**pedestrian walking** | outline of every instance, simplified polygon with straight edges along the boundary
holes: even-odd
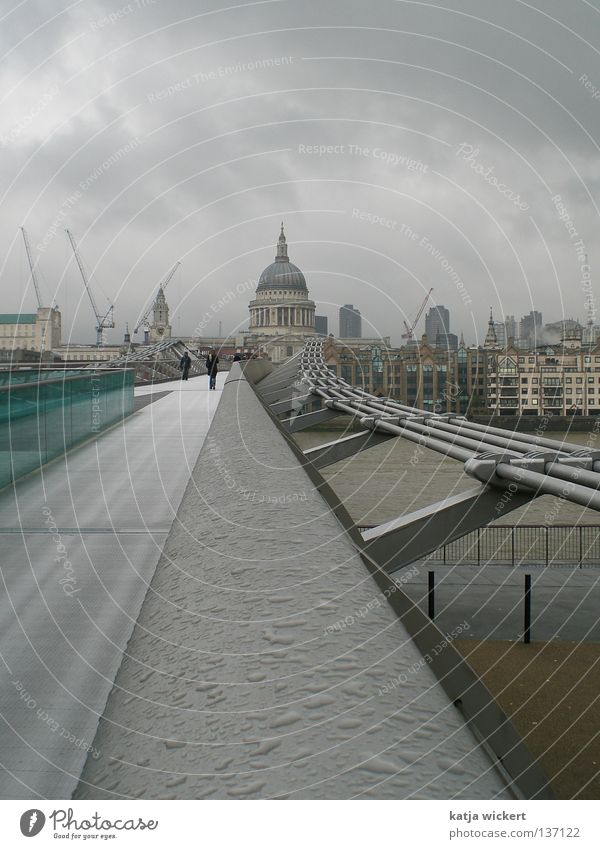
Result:
[[[216,390],[216,383],[219,359],[214,350],[211,351],[206,360],[206,367],[209,378],[209,390]]]
[[[181,380],[187,381],[191,364],[191,359],[187,351],[186,351],[180,360],[180,369],[182,373]]]

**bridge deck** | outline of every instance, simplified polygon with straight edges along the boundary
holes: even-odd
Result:
[[[507,796],[506,788],[370,575],[351,540],[236,366],[230,377],[154,575],[94,741],[99,757],[88,759],[75,795],[79,798],[274,798],[493,798]]]
[[[128,418],[126,422],[52,464],[0,494],[0,542],[2,550],[0,609],[1,649],[0,670],[0,798],[52,797],[69,798],[76,784],[128,640],[166,538],[205,437],[221,391],[208,393],[205,377],[183,383],[161,384],[157,391],[173,390]],[[141,396],[152,391],[150,387],[138,390]]]

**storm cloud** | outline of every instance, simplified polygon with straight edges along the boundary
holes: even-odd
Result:
[[[18,228],[25,224],[38,259],[46,299],[60,304],[66,337],[92,342],[95,323],[63,230],[72,229],[88,267],[99,307],[114,301],[116,327],[108,339],[121,341],[126,320],[132,325],[175,260],[183,261],[168,290],[174,334],[189,335],[210,306],[232,290],[244,293],[227,301],[205,333],[230,332],[247,327],[248,286],[273,259],[280,221],[284,219],[291,260],[305,272],[311,296],[336,333],[338,305],[352,302],[363,312],[363,335],[388,334],[396,344],[430,286],[435,300],[451,310],[451,329],[472,342],[483,340],[490,305],[496,318],[540,308],[547,322],[570,316],[586,322],[590,300],[582,281],[582,256],[588,255],[594,284],[597,263],[600,103],[600,6],[593,2],[457,0],[436,3],[347,0],[270,0],[235,4],[178,0],[55,3],[25,1],[1,11],[0,228],[3,311],[33,310],[35,301]]]

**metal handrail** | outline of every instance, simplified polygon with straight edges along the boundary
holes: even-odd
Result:
[[[555,564],[570,564],[580,568],[584,565],[600,564],[600,524],[580,524],[576,525],[560,524],[552,525],[528,523],[519,525],[505,524],[494,524],[473,531],[440,547],[427,556],[427,562],[479,565],[496,562],[513,566],[533,563],[548,566]],[[377,527],[374,525],[359,525],[358,530],[362,532]],[[527,532],[534,533],[542,538],[527,539]],[[503,532],[507,535],[503,539],[493,538]],[[554,534],[559,539],[553,539],[550,547],[550,538]],[[486,537],[492,537],[492,545],[490,541]]]

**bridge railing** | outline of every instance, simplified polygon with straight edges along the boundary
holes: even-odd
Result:
[[[495,525],[479,528],[433,551],[425,560],[431,562],[452,565],[468,564],[481,566],[490,563],[508,564],[514,566],[533,564],[546,566],[569,565],[581,568],[590,565],[600,565],[600,525],[585,524],[577,525],[553,525],[524,524],[520,525]],[[361,532],[374,526],[359,526]]]

